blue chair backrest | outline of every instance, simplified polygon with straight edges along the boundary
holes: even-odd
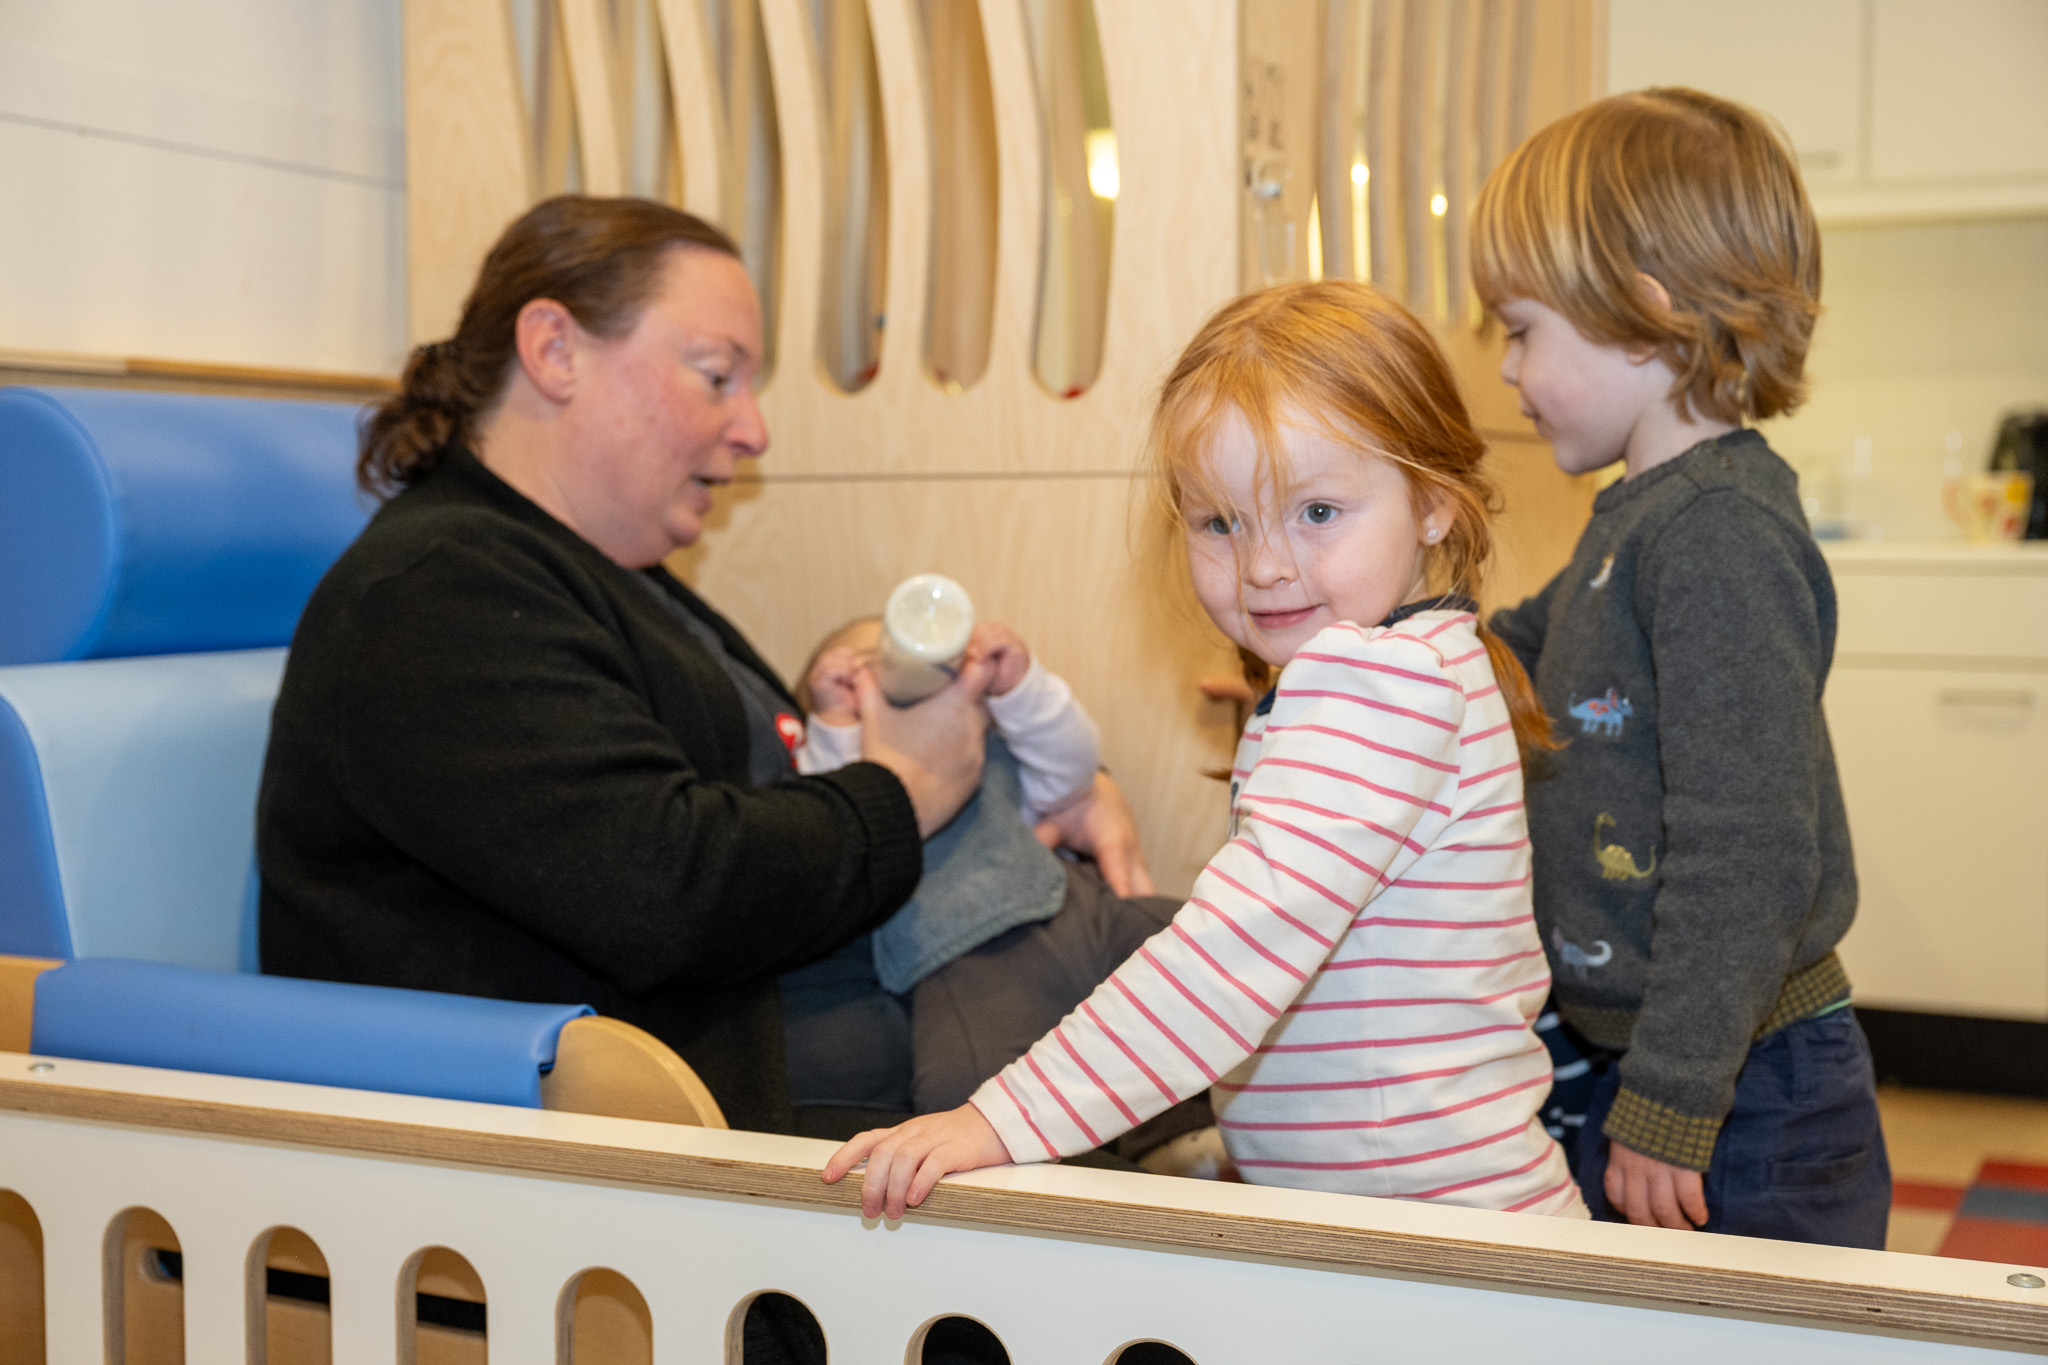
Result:
[[[123,955],[233,970],[254,970],[254,795],[286,645],[313,586],[366,522],[371,504],[353,484],[358,409],[350,405],[75,389],[0,388],[0,952],[50,956]]]
[[[256,971],[254,892],[254,811],[270,716],[285,660],[283,648],[0,668],[0,951],[42,957],[133,957],[227,970]]]
[[[160,963],[101,958],[71,961],[36,978],[32,1050],[43,1055],[534,1107],[541,1105],[540,1076],[554,1063],[558,1036],[565,1023],[592,1012],[588,1006],[519,1003],[439,993],[209,971]]]
[[[0,665],[286,645],[307,598],[326,569],[362,528],[372,506],[353,484],[358,409],[350,405],[115,391],[0,388],[0,628]]]

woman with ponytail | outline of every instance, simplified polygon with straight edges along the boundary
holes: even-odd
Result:
[[[977,788],[983,751],[982,669],[971,668],[906,724],[887,706],[866,719],[863,761],[818,777],[797,777],[784,739],[801,714],[778,678],[728,622],[660,566],[665,555],[698,539],[715,490],[768,444],[753,392],[762,352],[759,303],[731,243],[708,223],[654,202],[569,196],[543,202],[514,223],[490,252],[453,336],[413,352],[399,393],[374,412],[363,431],[359,481],[387,502],[314,593],[298,629],[276,709],[259,804],[262,965],[267,972],[537,1001],[584,1002],[660,1036],[695,1066],[736,1128],[796,1129],[777,975],[831,959],[900,907],[919,881],[922,837],[946,823]]]

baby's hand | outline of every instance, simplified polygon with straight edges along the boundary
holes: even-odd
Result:
[[[819,655],[807,680],[815,717],[826,724],[845,726],[858,724],[860,719],[855,678],[861,667],[861,659],[854,649],[838,646]]]
[[[1028,647],[1019,635],[1008,627],[996,622],[983,622],[976,625],[970,639],[967,653],[969,658],[983,658],[990,662],[993,672],[987,695],[1000,697],[1012,690],[1028,673],[1031,663],[1031,655]]]
[[[865,1131],[841,1147],[824,1166],[824,1183],[836,1183],[864,1158],[868,1163],[861,1192],[863,1216],[900,1219],[907,1208],[921,1204],[943,1175],[1011,1162],[1011,1156],[994,1129],[971,1103],[943,1113],[920,1116],[894,1128]]]

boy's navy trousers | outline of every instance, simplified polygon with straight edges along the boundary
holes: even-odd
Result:
[[[1851,1008],[1846,1007],[1782,1027],[1753,1045],[1738,1079],[1735,1102],[1719,1135],[1703,1183],[1709,1217],[1703,1231],[1877,1249],[1884,1247],[1891,1195],[1891,1174],[1874,1095],[1874,1076],[1868,1044]],[[1609,1145],[1600,1130],[1619,1089],[1618,1053],[1592,1059],[1595,1081],[1585,1122],[1566,1147],[1593,1218],[1621,1219],[1608,1205],[1603,1188]]]

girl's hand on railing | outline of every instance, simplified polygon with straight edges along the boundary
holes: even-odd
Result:
[[[863,1217],[901,1219],[906,1209],[921,1204],[943,1175],[1011,1162],[1012,1157],[991,1125],[971,1103],[943,1113],[920,1116],[893,1128],[864,1131],[842,1146],[827,1163],[823,1172],[824,1183],[836,1183],[865,1158],[867,1163],[861,1199]]]

